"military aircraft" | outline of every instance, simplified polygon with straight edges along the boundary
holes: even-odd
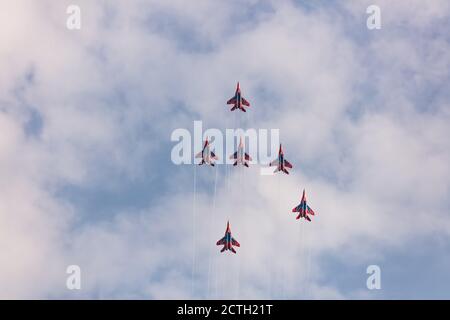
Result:
[[[240,245],[232,236],[230,228],[229,221],[227,222],[227,226],[224,237],[218,241],[217,241],[216,245],[221,246],[219,245],[223,245],[223,247],[220,252],[224,252],[225,250],[229,250],[233,252],[234,253],[236,253],[235,248],[234,250],[233,246],[240,247]]]
[[[277,167],[274,172],[275,173],[279,171],[283,171],[284,173],[289,174],[289,173],[286,168],[292,168],[292,164],[285,159],[284,158],[284,154],[281,143],[280,146],[278,155],[277,159],[276,159],[269,164],[269,166],[277,166]]]
[[[311,221],[310,217],[307,215],[315,215],[315,213],[307,204],[305,192],[305,190],[303,190],[303,193],[302,198],[300,204],[296,207],[292,209],[292,212],[297,212],[299,213],[297,217],[295,218],[298,219],[303,218],[309,221]]]
[[[245,106],[246,107],[250,107],[250,103],[245,99],[242,97],[240,87],[239,81],[237,84],[237,88],[236,89],[235,94],[231,99],[227,101],[227,104],[232,104],[233,106],[230,111],[234,111],[235,109],[239,109],[244,112],[246,112]]]
[[[213,161],[214,160],[218,160],[218,158],[215,154],[214,152],[210,151],[210,145],[208,139],[207,137],[201,152],[199,152],[196,156],[196,158],[200,158],[202,159],[199,165],[208,164],[212,166],[214,166],[215,165]]]
[[[240,142],[238,148],[238,149],[234,154],[230,156],[230,159],[234,159],[235,161],[233,165],[234,166],[238,165],[236,164],[241,164],[247,167],[249,167],[248,161],[252,161],[252,159],[248,154],[244,152],[244,147],[242,139],[242,137],[240,138]]]

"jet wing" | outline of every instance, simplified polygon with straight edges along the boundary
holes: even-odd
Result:
[[[240,245],[238,241],[236,241],[233,237],[231,240],[232,245],[235,246],[240,247]]]
[[[242,98],[242,104],[249,107],[250,105],[250,104],[247,100],[242,97],[241,100]]]
[[[307,207],[307,213],[313,215],[315,215],[315,213],[308,205]]]
[[[218,241],[217,241],[216,245],[225,245],[226,241],[226,239],[224,236],[223,238]]]
[[[286,160],[284,160],[284,166],[288,168],[292,168],[292,164]]]
[[[218,160],[218,158],[213,151],[212,153],[211,151],[211,157],[216,160]]]
[[[246,152],[245,154],[245,160],[250,161],[252,161],[252,159]]]
[[[238,151],[234,152],[235,153],[231,155],[230,158],[231,159],[237,159],[237,152]]]
[[[228,100],[227,103],[228,104],[236,104],[237,102],[235,95],[234,97]]]

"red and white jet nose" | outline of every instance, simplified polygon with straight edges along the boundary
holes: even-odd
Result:
[[[305,189],[303,190],[302,201],[306,201],[306,198]]]
[[[279,154],[283,154],[282,144],[280,144],[279,153]]]
[[[228,222],[227,220],[227,227],[226,232],[230,232],[229,220]]]

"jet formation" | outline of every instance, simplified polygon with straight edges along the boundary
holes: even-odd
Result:
[[[236,253],[235,247],[240,247],[240,243],[232,237],[229,220],[228,220],[224,237],[215,244],[219,246],[224,245],[220,252],[229,251]],[[246,113],[246,108],[250,107],[250,103],[242,96],[239,82],[238,81],[234,96],[226,102],[229,105],[233,105],[230,111],[234,111],[238,109]],[[315,212],[311,209],[307,203],[305,189],[303,192],[300,204],[292,209],[292,213],[298,213],[296,220],[303,219],[311,221],[310,216],[314,216]],[[233,166],[242,165],[249,168],[249,161],[253,160],[245,151],[244,144],[241,136],[237,150],[230,157],[230,159],[234,160]],[[196,155],[196,158],[201,158],[199,165],[207,164],[211,166],[215,166],[214,161],[219,159],[211,150],[208,138],[206,138],[201,152]],[[281,172],[289,174],[288,170],[293,168],[292,164],[284,158],[284,152],[281,144],[280,144],[277,158],[270,163],[269,166],[276,166],[274,173]]]

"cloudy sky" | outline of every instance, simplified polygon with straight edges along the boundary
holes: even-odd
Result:
[[[75,1],[5,1],[1,1],[0,22],[0,298],[125,299],[237,298],[264,299],[384,299],[450,298],[450,126],[450,4],[447,0],[357,1],[192,1]],[[290,175],[260,176],[259,165],[245,168],[176,165],[171,161],[172,131],[182,127],[192,132],[195,119],[203,121],[203,128],[232,128],[279,129],[286,156],[294,166]],[[248,113],[231,113],[225,103],[232,95],[238,80],[252,107]],[[236,255],[221,253],[215,243],[222,236],[229,218],[234,237],[242,244]],[[304,187],[311,207],[318,213],[311,223],[297,220],[290,210],[298,204]],[[382,29],[368,31],[366,7],[376,3],[381,9]],[[81,30],[68,30],[66,8],[73,3],[81,8]],[[381,270],[381,290],[367,290],[367,266],[376,264]],[[68,265],[81,267],[81,290],[69,290],[66,285]]]

